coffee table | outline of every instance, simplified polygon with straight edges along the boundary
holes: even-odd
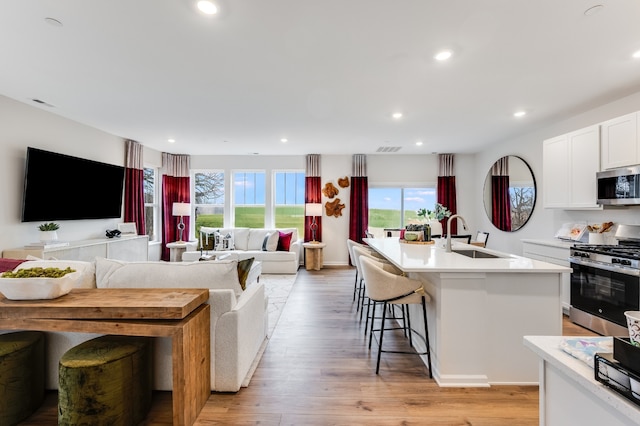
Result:
[[[209,296],[208,289],[128,289],[74,289],[68,294],[56,299],[15,301],[6,299],[0,294],[0,329],[19,330],[59,331],[156,337],[168,337],[172,338],[173,380],[172,392],[174,425],[193,425],[210,394],[210,307],[206,302]]]

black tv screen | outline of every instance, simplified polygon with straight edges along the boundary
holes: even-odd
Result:
[[[28,147],[27,152],[24,187],[22,218],[22,222],[63,220],[121,218],[124,178],[124,167],[99,162]]]

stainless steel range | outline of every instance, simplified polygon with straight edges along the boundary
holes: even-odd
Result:
[[[619,225],[615,235],[620,245],[603,245],[577,244],[570,249],[571,279],[571,297],[570,320],[603,335],[622,336],[628,335],[624,313],[628,310],[640,310],[640,225]]]

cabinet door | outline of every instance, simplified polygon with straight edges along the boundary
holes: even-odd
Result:
[[[598,125],[594,125],[568,134],[568,142],[570,146],[570,159],[571,163],[570,174],[571,187],[570,196],[570,207],[575,208],[597,208],[601,207],[597,203],[597,191],[596,174],[600,169],[600,130]]]
[[[639,153],[638,152],[638,132],[637,113],[632,113],[601,123],[602,148],[601,152],[602,164],[602,170],[607,169],[628,166],[638,164]]]
[[[564,135],[543,141],[543,203],[545,208],[556,208],[567,207],[570,203],[570,160],[569,141],[567,135]]]

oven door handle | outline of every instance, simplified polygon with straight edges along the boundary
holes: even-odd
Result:
[[[601,269],[616,273],[632,276],[640,276],[640,270],[622,268],[602,263],[598,263],[591,261],[582,261],[581,259],[574,257],[569,257],[570,263],[579,265]]]

